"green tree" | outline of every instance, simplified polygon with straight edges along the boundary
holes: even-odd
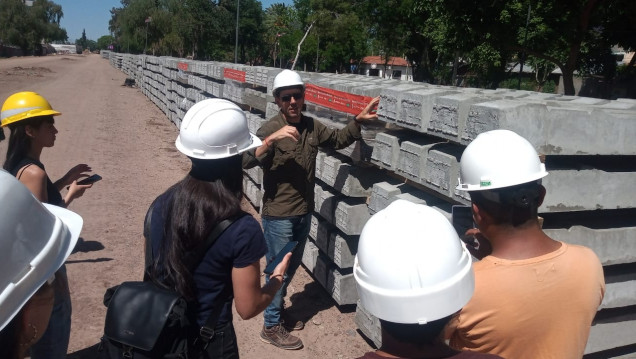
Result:
[[[81,50],[88,49],[88,41],[89,41],[86,36],[85,29],[83,29],[81,38],[76,40],[75,44],[81,47],[83,49]]]
[[[107,50],[110,45],[114,44],[114,37],[110,35],[105,35],[100,37],[99,37],[96,43],[96,45],[97,49],[102,50]]]
[[[0,3],[0,42],[17,46],[21,48],[25,53],[40,53],[42,42],[64,41],[67,40],[67,34],[65,30],[58,25],[63,15],[62,7],[54,2],[46,0],[35,0],[32,6],[27,6],[20,0],[2,0]]]
[[[632,45],[635,40],[631,40],[624,28],[632,28],[631,37],[633,39],[634,19],[634,1],[622,0],[521,0],[485,2],[477,0],[418,0],[419,6],[430,9],[431,15],[428,28],[433,35],[435,46],[442,53],[449,53],[454,50],[470,61],[472,68],[479,68],[482,73],[495,78],[503,73],[506,62],[512,59],[519,59],[522,54],[550,62],[562,71],[565,94],[574,95],[573,76],[574,72],[583,69],[584,59],[599,55],[598,47],[593,45],[601,39],[606,39],[604,46],[609,46],[619,39],[616,29],[623,29],[621,40]],[[526,27],[528,8],[530,8],[529,23]],[[498,71],[493,73],[492,68]]]

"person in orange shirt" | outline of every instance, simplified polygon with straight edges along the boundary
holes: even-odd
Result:
[[[540,180],[548,175],[534,148],[526,139],[509,130],[495,130],[480,134],[465,150],[460,161],[460,183],[457,190],[469,191],[474,222],[478,229],[469,230],[466,234],[475,256],[482,259],[474,264],[475,278],[475,292],[471,299],[445,328],[452,348],[495,354],[507,358],[547,358],[571,359],[583,357],[592,321],[604,296],[605,286],[602,266],[594,252],[588,248],[556,241],[544,234],[538,218],[538,209],[547,193]]]

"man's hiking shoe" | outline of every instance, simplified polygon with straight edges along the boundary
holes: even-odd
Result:
[[[302,321],[298,320],[295,319],[288,314],[283,310],[281,313],[281,324],[289,331],[296,331],[301,330],[304,328],[304,324]]]
[[[261,340],[265,342],[273,345],[282,349],[291,350],[299,349],[303,347],[303,344],[300,338],[292,335],[287,331],[281,323],[280,323],[270,328],[264,326],[260,334]]]

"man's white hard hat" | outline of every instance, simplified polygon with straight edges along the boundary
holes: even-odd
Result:
[[[27,188],[8,172],[0,170],[0,246],[0,331],[6,326],[35,292],[60,268],[71,253],[77,242],[83,223],[82,217],[61,207],[41,203]]]
[[[408,324],[423,324],[449,316],[463,307],[470,299],[474,290],[474,279],[471,256],[453,227],[443,215],[433,208],[403,200],[396,200],[384,209],[378,212],[367,221],[361,233],[353,270],[361,305],[374,316],[390,322]]]
[[[195,104],[186,113],[181,123],[180,132],[175,143],[178,150],[191,158],[204,159],[219,159],[234,156],[261,145],[261,140],[249,132],[246,115],[237,105],[229,101],[221,99],[206,99]]]
[[[460,162],[460,173],[459,184],[455,189],[469,191],[478,191],[489,190],[513,186],[538,180],[548,175],[548,174],[535,149],[527,140],[513,131],[500,129],[481,133],[467,146],[462,155]]]
[[[302,86],[304,89],[304,83],[302,79],[298,73],[291,70],[285,69],[278,74],[274,79],[272,92],[273,92],[274,97],[277,93],[278,89],[296,86]]]

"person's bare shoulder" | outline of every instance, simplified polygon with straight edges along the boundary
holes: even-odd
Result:
[[[42,182],[47,176],[45,171],[41,168],[35,165],[27,165],[18,172],[18,177],[21,182]]]

